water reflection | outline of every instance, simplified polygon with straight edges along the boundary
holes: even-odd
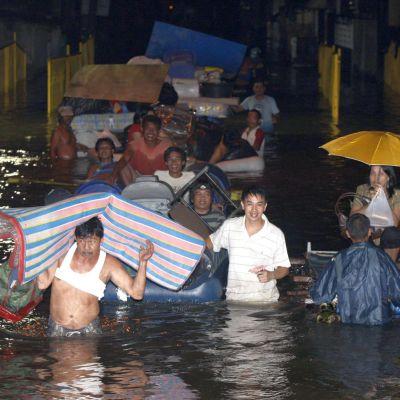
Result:
[[[236,304],[229,304],[225,322],[218,331],[208,333],[211,344],[218,343],[217,347],[209,351],[214,353],[214,361],[212,368],[216,380],[228,386],[223,397],[229,399],[242,399],[253,398],[261,399],[272,398],[276,399],[285,398],[292,392],[287,377],[287,363],[293,357],[292,350],[292,327],[288,322],[285,307],[279,304],[263,306],[252,306]]]

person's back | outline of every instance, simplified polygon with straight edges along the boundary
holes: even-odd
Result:
[[[313,301],[318,304],[332,301],[337,294],[337,308],[343,323],[374,325],[384,324],[390,321],[390,300],[396,300],[400,298],[400,273],[395,264],[385,252],[368,241],[371,232],[368,218],[361,214],[353,214],[347,222],[347,233],[353,243],[350,247],[338,253],[331,261],[320,276],[310,292]]]

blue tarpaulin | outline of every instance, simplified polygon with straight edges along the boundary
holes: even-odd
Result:
[[[196,65],[201,66],[215,66],[223,68],[226,72],[235,73],[239,70],[246,52],[246,46],[242,44],[202,33],[173,25],[157,21],[154,25],[151,37],[146,52],[146,56],[150,58],[158,58],[163,59],[165,54],[176,51],[191,51],[195,56]]]

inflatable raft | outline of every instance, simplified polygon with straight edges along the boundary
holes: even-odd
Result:
[[[221,170],[228,173],[245,172],[253,172],[255,173],[264,171],[265,166],[265,162],[263,158],[259,156],[251,156],[253,157],[248,157],[237,159],[222,161],[216,164]]]
[[[121,196],[143,207],[150,212],[173,219],[202,237],[208,236],[211,232],[199,216],[188,207],[184,201],[180,202],[179,198],[183,196],[186,190],[199,179],[209,179],[216,189],[216,197],[227,193],[229,183],[223,172],[214,166],[198,166],[193,169],[198,173],[185,187],[177,199],[170,186],[158,180],[157,176],[141,176],[135,183],[128,186],[122,191]],[[207,249],[203,254],[193,273],[179,290],[173,290],[150,280],[147,281],[143,302],[172,302],[199,303],[217,301],[223,298],[226,285],[228,266],[228,258],[226,253],[220,252],[217,256],[210,254]],[[94,193],[107,191],[111,193],[118,193],[118,188],[101,181],[91,181],[78,188],[76,193],[83,194]],[[108,282],[103,303],[127,301],[126,295],[116,288],[113,282]],[[134,276],[136,272],[127,266],[128,271]]]

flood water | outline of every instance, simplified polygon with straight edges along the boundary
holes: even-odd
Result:
[[[114,325],[104,336],[94,339],[50,340],[40,336],[25,336],[4,323],[0,332],[0,397],[8,399],[123,399],[396,399],[400,398],[400,351],[397,346],[400,333],[399,320],[386,327],[366,327],[316,324],[313,314],[301,304],[277,304],[261,306],[235,305],[220,302],[206,305],[134,305],[104,308],[104,315],[112,320]],[[315,249],[336,250],[348,245],[339,236],[333,208],[336,198],[365,180],[369,168],[355,162],[329,156],[317,147],[340,134],[375,129],[400,132],[399,96],[383,94],[379,88],[361,86],[353,93],[344,92],[342,112],[339,127],[333,125],[327,109],[315,91],[315,81],[302,71],[292,71],[281,77],[283,84],[276,93],[282,116],[278,134],[266,151],[266,169],[263,177],[246,178],[246,182],[259,182],[267,188],[269,196],[268,217],[285,232],[290,256],[296,256],[303,253],[309,240]],[[41,204],[51,185],[39,181],[71,181],[71,174],[79,179],[87,164],[83,161],[71,170],[55,171],[47,157],[47,144],[55,122],[46,117],[43,103],[28,92],[27,98],[3,104],[0,116],[0,130],[1,206],[17,207]],[[46,321],[48,306],[45,301],[25,323],[25,328],[31,330]],[[18,175],[27,178],[12,184],[6,179]],[[243,186],[243,180],[234,178],[233,186]]]

